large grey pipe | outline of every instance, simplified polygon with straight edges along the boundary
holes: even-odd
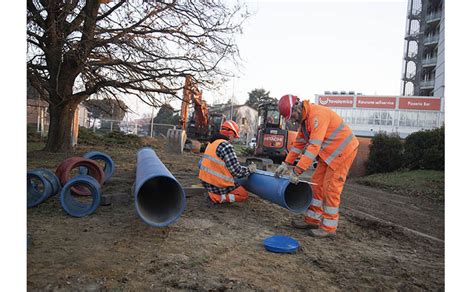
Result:
[[[160,160],[152,148],[146,147],[141,149],[137,153],[137,159],[136,176],[134,192],[135,204],[136,209],[139,216],[145,223],[155,227],[164,227],[176,221],[181,215],[185,209],[186,201],[185,192],[179,183]]]

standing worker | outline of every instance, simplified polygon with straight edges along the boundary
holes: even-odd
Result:
[[[209,199],[215,204],[237,202],[241,202],[248,199],[248,192],[241,186],[234,181],[234,178],[240,178],[245,177],[256,171],[256,165],[252,163],[249,167],[241,166],[237,158],[234,148],[230,142],[235,138],[239,138],[239,126],[234,121],[230,120],[223,123],[220,130],[219,134],[213,137],[206,148],[199,166],[199,178],[208,192]]]
[[[299,124],[298,134],[285,160],[277,169],[275,175],[280,176],[288,172],[288,166],[293,164],[296,158],[301,154],[299,161],[290,174],[290,182],[298,183],[298,177],[313,164],[314,160],[319,156],[318,163],[310,181],[318,185],[312,185],[313,199],[311,204],[304,216],[304,220],[293,220],[292,225],[296,228],[310,230],[310,234],[316,237],[332,237],[336,235],[336,230],[338,225],[340,198],[348,172],[356,156],[359,143],[349,127],[338,114],[329,108],[311,103],[305,99],[302,103],[296,95],[284,95],[279,102],[279,112],[286,119]]]

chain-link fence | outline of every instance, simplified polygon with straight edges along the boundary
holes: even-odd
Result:
[[[139,121],[121,121],[115,120],[97,119],[96,121],[92,120],[90,126],[94,132],[99,134],[101,133],[106,134],[115,131],[119,131],[126,134],[131,134],[139,136],[149,136],[151,137],[166,136],[168,129],[176,129],[177,125],[167,124],[154,123]]]

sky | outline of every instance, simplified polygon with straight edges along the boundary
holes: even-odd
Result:
[[[263,88],[270,91],[270,95],[278,98],[289,93],[308,99],[327,90],[334,91],[354,91],[366,94],[383,94],[398,95],[400,91],[405,26],[407,5],[406,1],[388,2],[331,2],[258,1],[249,3],[249,7],[256,12],[244,26],[244,34],[238,37],[238,43],[244,66],[239,78],[235,80],[235,99],[238,104],[246,101],[251,90],[257,88]],[[228,91],[232,91],[231,85]]]
[[[236,104],[243,104],[248,98],[248,93],[254,89],[262,88],[270,92],[270,96],[278,98],[289,93],[308,99],[327,90],[334,91],[352,91],[370,94],[398,95],[400,91],[407,1],[348,1],[344,2],[338,1],[261,1],[245,1],[253,15],[243,24],[243,34],[236,37],[242,60],[241,68],[230,68],[237,77],[230,81],[218,91],[203,91],[203,98],[209,103],[224,102],[233,97]],[[152,112],[150,107],[130,99],[129,104],[132,110],[137,111],[139,115]],[[179,101],[172,105],[178,109]]]

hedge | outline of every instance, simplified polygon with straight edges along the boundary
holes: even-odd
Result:
[[[369,155],[368,159],[366,163],[366,174],[369,175],[375,173],[380,173],[391,172],[396,170],[402,167],[403,163],[403,145],[401,140],[398,134],[388,134],[384,132],[379,132],[373,137],[370,145],[369,146]]]
[[[401,140],[398,134],[388,134],[384,132],[377,133],[372,139],[369,149],[369,156],[366,165],[366,174],[381,173],[391,172],[402,168],[406,168],[412,170],[418,169],[437,170],[444,170],[444,125],[443,127],[431,130],[426,130],[415,132],[406,137],[404,141]]]

